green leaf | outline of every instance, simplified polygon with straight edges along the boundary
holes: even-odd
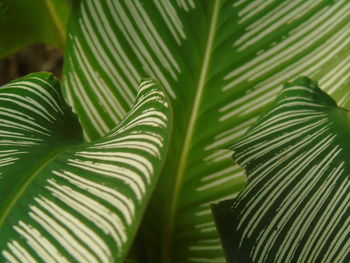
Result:
[[[218,226],[230,224],[231,228],[226,234],[230,243],[224,242],[227,252],[233,258],[228,262],[349,262],[350,229],[349,180],[350,164],[349,160],[350,148],[349,144],[350,134],[350,111],[337,107],[334,100],[318,88],[317,83],[305,78],[300,78],[290,84],[286,84],[277,99],[271,107],[249,130],[243,137],[234,144],[234,160],[245,168],[248,176],[248,185],[234,201],[233,205],[226,210],[230,217],[218,218]]]
[[[155,186],[164,159],[168,143],[170,116],[168,100],[159,85],[151,80],[144,80],[141,84],[136,101],[132,109],[120,123],[106,135],[90,143],[83,143],[82,131],[76,118],[62,98],[56,79],[46,72],[29,75],[0,88],[0,193],[0,257],[3,262],[122,262],[132,242],[146,205]]]
[[[25,0],[0,0],[0,58],[4,57],[27,45],[38,43],[43,43],[51,45],[58,48],[63,49],[66,41],[66,26],[71,5],[71,0],[33,0],[29,1]]]
[[[248,1],[142,0],[110,0],[102,1],[84,0],[74,11],[75,20],[70,26],[65,64],[64,92],[80,119],[88,140],[92,140],[104,135],[112,127],[121,120],[133,103],[137,91],[133,88],[142,76],[150,76],[160,81],[167,91],[172,101],[174,116],[174,129],[167,161],[143,225],[144,249],[148,250],[148,262],[225,262],[210,210],[210,204],[231,197],[242,189],[246,180],[244,174],[238,165],[232,167],[231,152],[225,149],[241,136],[279,92],[281,84],[304,74],[317,80],[344,106],[350,101],[349,80],[350,55],[349,33],[350,19],[350,1],[296,1],[290,0]]]

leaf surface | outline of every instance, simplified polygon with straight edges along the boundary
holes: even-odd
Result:
[[[76,117],[65,103],[60,92],[57,80],[47,73],[39,73],[29,75],[0,88],[0,215],[0,262],[122,262],[132,242],[144,210],[156,183],[165,155],[168,143],[170,130],[170,116],[168,100],[159,85],[151,80],[142,81],[136,101],[131,110],[119,124],[107,134],[99,139],[89,143],[84,143],[82,131]]]
[[[143,235],[150,262],[224,262],[223,254],[210,211],[210,203],[229,198],[242,189],[246,180],[244,173],[238,165],[232,167],[231,152],[224,149],[241,136],[279,92],[281,83],[294,79],[300,75],[307,75],[315,79],[344,106],[349,100],[349,51],[350,3],[346,1],[281,1],[277,0],[261,1],[239,1],[149,0],[145,1],[113,0],[99,1],[85,0],[74,11],[75,20],[70,27],[65,65],[64,89],[66,96],[81,120],[87,138],[91,140],[102,136],[121,120],[133,103],[136,92],[133,88],[142,76],[150,76],[160,81],[170,96],[174,110],[174,127],[169,155],[153,200],[144,222]]]
[[[306,78],[301,78],[285,86],[272,106],[249,130],[244,136],[233,145],[233,159],[246,169],[248,180],[247,187],[234,201],[230,208],[223,208],[229,217],[216,217],[219,228],[230,224],[230,230],[223,234],[223,242],[229,262],[349,262],[350,228],[349,180],[350,170],[349,156],[350,152],[350,111],[338,107],[333,99],[319,89],[316,83]],[[214,215],[219,215],[214,208]],[[215,207],[220,210],[221,204]]]
[[[71,0],[33,0],[29,1],[25,0],[0,0],[0,58],[4,57],[13,53],[24,46],[36,43],[43,43],[51,45],[58,48],[63,49],[66,39],[66,26],[71,6]]]

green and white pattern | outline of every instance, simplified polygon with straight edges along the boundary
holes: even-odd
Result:
[[[348,105],[350,94],[346,88],[349,84],[350,50],[350,1],[340,0],[336,1],[316,0],[305,1],[255,0],[226,1],[166,0],[110,0],[102,1],[84,0],[73,10],[77,20],[72,23],[67,45],[64,85],[65,94],[81,121],[86,137],[91,140],[104,135],[121,120],[133,103],[136,92],[134,88],[141,77],[150,76],[160,81],[171,98],[175,118],[170,151],[157,189],[144,223],[144,242],[150,262],[225,262],[211,215],[210,204],[233,196],[241,190],[246,180],[243,172],[238,165],[232,167],[231,152],[225,149],[241,136],[251,124],[256,121],[256,117],[278,94],[281,84],[304,74],[320,81],[321,86],[336,98],[342,106]]]
[[[131,110],[119,124],[102,138],[89,143],[82,143],[83,134],[77,120],[63,100],[57,82],[49,73],[36,73],[28,76],[0,88],[0,188],[1,192],[0,207],[0,262],[122,262],[133,239],[146,205],[157,181],[169,141],[170,118],[169,103],[160,86],[151,80],[142,81],[135,103]]]
[[[230,242],[224,244],[231,262],[350,262],[350,202],[349,187],[350,165],[349,160],[350,148],[349,144],[350,134],[350,113],[342,108],[338,108],[334,100],[320,90],[316,83],[306,78],[301,78],[290,84],[286,84],[274,104],[267,113],[255,123],[243,137],[234,144],[234,160],[245,168],[248,176],[248,185],[235,200],[231,209],[232,219],[217,219],[218,225],[224,224],[232,226],[224,238]]]

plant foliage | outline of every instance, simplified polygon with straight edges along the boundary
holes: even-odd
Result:
[[[66,36],[66,25],[72,0],[0,0],[0,59],[10,54],[27,45],[37,43],[45,43],[63,49],[65,44]]]
[[[33,181],[42,183],[40,190],[24,200],[29,204],[13,216],[3,216],[3,222],[12,222],[0,229],[6,232],[6,239],[1,245],[6,260],[15,262],[19,256],[15,253],[23,251],[37,260],[46,253],[57,251],[69,261],[91,260],[106,262],[113,261],[122,262],[142,220],[140,231],[132,248],[133,260],[140,262],[188,262],[217,263],[225,261],[211,213],[210,204],[234,197],[243,189],[246,181],[244,170],[230,160],[231,150],[227,149],[257,120],[257,116],[267,108],[281,89],[281,84],[303,75],[319,81],[320,85],[334,97],[340,106],[349,107],[350,99],[349,83],[350,55],[349,34],[350,18],[350,1],[312,0],[308,1],[192,0],[82,0],[74,2],[68,27],[62,88],[64,96],[78,117],[87,143],[76,143],[44,141],[38,156],[30,152],[31,161],[34,157],[40,165],[45,164]],[[92,243],[82,245],[77,240],[87,240],[77,234],[80,224],[68,231],[68,225],[59,224],[76,239],[67,239],[71,246],[63,246],[56,236],[46,234],[37,238],[35,242],[51,242],[46,251],[34,249],[32,240],[17,236],[22,242],[12,238],[19,221],[33,220],[31,206],[42,206],[34,199],[43,192],[53,196],[52,207],[63,205],[45,184],[54,176],[62,188],[83,192],[96,204],[103,201],[89,192],[90,182],[72,186],[66,174],[56,169],[59,174],[45,173],[60,163],[65,171],[71,157],[84,159],[84,167],[75,167],[78,171],[77,175],[102,187],[111,187],[116,194],[130,197],[133,191],[123,192],[128,187],[123,180],[101,177],[85,178],[91,171],[125,172],[140,183],[141,199],[132,198],[136,208],[129,226],[123,220],[116,225],[122,238],[118,241],[109,233],[103,232],[95,241],[100,252],[91,249]],[[63,2],[54,0],[43,1],[40,7],[23,15],[23,20],[7,19],[9,25],[17,25],[27,20],[28,14],[34,16],[35,26],[23,27],[22,44],[46,39],[60,47],[56,31],[53,17],[61,17],[58,5]],[[107,145],[114,140],[122,140],[102,152],[98,159],[88,161],[85,152],[103,142]],[[98,214],[90,213],[88,219],[82,219],[70,208],[66,208],[81,221],[85,231],[100,231],[91,222]],[[155,82],[142,82],[140,94],[137,88],[143,77],[150,77],[158,80],[169,96],[169,102],[163,92]],[[10,27],[0,21],[0,30],[5,36],[3,43],[11,43]],[[27,107],[45,107],[45,101],[29,99]],[[64,139],[69,126],[77,121],[67,121],[59,125]],[[226,208],[232,205],[228,200],[220,211],[222,219],[232,215]],[[28,1],[8,1],[7,6],[28,5]],[[25,172],[17,175],[29,186],[36,185],[29,182]],[[107,210],[121,216],[122,212],[105,203]],[[173,108],[174,126],[170,127],[169,105]],[[45,19],[36,14],[43,10],[50,11]],[[143,218],[143,211],[152,192],[152,198]],[[28,164],[28,173],[39,166]],[[226,222],[220,230],[230,229],[231,225]],[[27,95],[19,94],[15,101],[21,101]],[[44,220],[60,220],[51,214]],[[50,23],[37,24],[37,20],[46,21],[49,16]],[[83,209],[91,209],[90,203],[84,202]],[[44,4],[51,3],[51,9],[42,9]],[[149,89],[153,95],[149,97],[143,93]],[[6,193],[5,200],[12,200],[12,195]],[[136,150],[137,156],[126,155]],[[127,158],[129,163],[128,170],[124,166]],[[33,121],[28,114],[23,119]],[[68,191],[61,199],[66,197],[73,193]],[[149,143],[149,150],[144,149],[145,143]],[[68,148],[61,152],[61,144]],[[162,174],[156,186],[158,173]],[[18,10],[18,17],[24,11]],[[1,26],[9,30],[2,31]],[[168,142],[170,150],[166,152]],[[80,137],[82,132],[77,128]]]
[[[214,206],[214,214],[218,214],[217,223],[222,229],[221,233],[229,262],[349,262],[350,254],[349,215],[350,211],[349,198],[349,161],[350,115],[349,111],[339,108],[334,100],[319,89],[316,83],[306,78],[301,78],[285,86],[271,107],[232,148],[234,152],[233,159],[246,169],[248,177],[248,185],[238,196],[230,207]],[[224,226],[231,225],[229,230]],[[223,211],[227,214],[222,216]]]
[[[73,10],[75,18],[70,25],[67,47],[63,88],[70,103],[79,116],[87,138],[92,140],[101,136],[122,119],[132,104],[136,92],[133,88],[141,76],[150,76],[160,81],[169,94],[174,112],[174,127],[169,154],[150,206],[142,227],[143,247],[149,262],[225,262],[210,211],[210,203],[229,198],[238,193],[245,184],[246,178],[241,168],[230,160],[231,151],[225,149],[241,136],[279,92],[281,84],[303,74],[320,81],[321,85],[345,106],[349,100],[349,76],[349,47],[348,36],[350,3],[346,1],[241,1],[169,1],[148,1],[110,0],[102,1],[85,0]]]
[[[159,85],[150,80],[146,80],[141,83],[135,104],[126,117],[111,131],[99,139],[89,143],[83,143],[82,131],[75,116],[63,100],[56,80],[48,73],[37,73],[25,77],[0,88],[1,111],[0,116],[0,190],[2,194],[0,201],[0,232],[1,262],[102,262],[121,261],[125,256],[132,241],[148,200],[157,180],[168,143],[170,116],[168,101]]]

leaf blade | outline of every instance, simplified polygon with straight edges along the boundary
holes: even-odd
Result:
[[[347,35],[349,12],[349,3],[317,1],[310,2],[270,1],[264,3],[245,1],[208,1],[107,1],[101,4],[86,0],[76,11],[80,18],[71,32],[67,54],[70,58],[66,64],[65,92],[73,106],[84,120],[83,125],[91,139],[101,136],[121,118],[133,100],[135,92],[132,83],[142,76],[151,76],[159,80],[170,95],[174,109],[175,127],[170,152],[164,173],[152,203],[144,228],[147,238],[154,241],[146,244],[151,262],[159,261],[158,251],[163,251],[168,261],[211,262],[224,260],[210,212],[210,203],[232,197],[233,189],[236,194],[245,186],[246,179],[239,166],[232,166],[227,147],[240,137],[279,91],[279,84],[305,73],[325,83],[324,87],[333,91],[338,99],[348,100],[347,94],[349,55]],[[91,106],[80,104],[83,97],[91,100]],[[167,253],[164,244],[170,242],[174,245]],[[162,236],[164,241],[160,245],[156,236]],[[105,129],[96,130],[103,121]],[[111,120],[112,115],[121,116]],[[79,76],[69,73],[77,71]],[[90,79],[97,79],[92,85]],[[100,109],[97,113],[93,108]]]
[[[234,202],[231,208],[234,218],[228,222],[234,230],[230,234],[234,242],[228,245],[236,260],[251,262],[262,261],[273,262],[277,261],[346,262],[349,255],[346,249],[349,242],[347,226],[349,206],[346,201],[346,193],[349,170],[346,157],[349,150],[347,143],[349,135],[349,111],[337,107],[334,100],[320,90],[316,83],[305,78],[301,78],[285,86],[276,100],[267,113],[233,146],[235,160],[246,169],[248,176],[248,185]]]
[[[30,2],[19,0],[12,1],[6,0],[0,2],[0,33],[2,36],[0,40],[0,58],[3,58],[11,54],[28,45],[39,43],[47,44],[63,50],[66,42],[66,26],[71,6],[70,1],[66,0],[62,1],[52,0],[38,0]]]
[[[137,229],[146,205],[155,186],[161,168],[168,142],[169,128],[171,120],[168,101],[160,86],[152,80],[144,80],[141,84],[136,103],[129,113],[117,127],[99,140],[85,144],[68,142],[65,147],[56,147],[57,151],[38,161],[38,167],[20,174],[22,178],[17,188],[10,190],[14,193],[8,197],[12,202],[6,203],[7,209],[0,213],[2,219],[0,231],[2,237],[0,243],[2,259],[11,262],[15,262],[27,259],[36,262],[58,261],[63,262],[121,262],[126,255]],[[15,102],[25,97],[26,107],[41,107],[42,96],[17,96]],[[67,132],[67,123],[54,120],[62,131]],[[9,164],[11,168],[20,166],[23,160],[19,159],[15,164]],[[23,89],[13,90],[12,95],[23,94]],[[23,81],[9,83],[23,88]],[[6,85],[0,92],[0,101],[5,95]],[[10,169],[5,172],[5,177],[11,177]],[[31,76],[24,78],[26,83],[30,82]],[[41,149],[41,154],[45,156],[46,152]],[[9,146],[5,144],[4,149],[8,150]],[[35,151],[31,152],[33,161]],[[5,171],[0,166],[0,173]],[[56,130],[52,129],[54,136]],[[1,187],[7,187],[1,183]]]

